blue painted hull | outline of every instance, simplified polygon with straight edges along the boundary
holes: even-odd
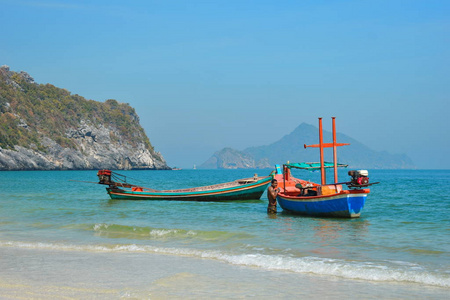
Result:
[[[278,195],[277,200],[280,206],[285,210],[297,214],[314,216],[327,217],[354,218],[359,217],[364,206],[367,197],[367,193],[352,193],[348,194],[337,194],[326,196],[301,197]]]

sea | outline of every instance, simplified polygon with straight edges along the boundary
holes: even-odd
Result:
[[[293,299],[450,299],[450,170],[369,170],[370,181],[380,184],[373,185],[360,218],[346,219],[306,217],[290,214],[279,208],[277,215],[268,215],[266,192],[259,201],[203,202],[110,200],[103,185],[97,185],[97,171],[0,171],[0,299]],[[183,170],[176,171],[119,171],[128,181],[156,189],[169,189],[207,185],[260,175],[269,175],[271,170]],[[320,182],[320,173],[296,171],[295,177]],[[339,172],[339,181],[347,181],[347,170]]]

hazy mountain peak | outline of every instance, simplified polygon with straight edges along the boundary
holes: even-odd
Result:
[[[250,147],[242,151],[226,148],[219,152],[215,153],[214,160],[208,160],[208,164],[202,164],[199,168],[227,168],[227,164],[218,164],[217,162],[223,160],[221,154],[226,153],[228,165],[238,168],[245,165],[251,167],[262,168],[270,168],[277,164],[281,164],[287,161],[296,162],[309,162],[320,161],[318,148],[309,148],[305,149],[304,145],[318,144],[319,140],[317,127],[303,122],[290,133],[282,137],[269,145]],[[402,168],[415,168],[411,159],[404,154],[389,154],[387,151],[379,152],[372,150],[358,141],[342,133],[336,133],[337,139],[340,143],[350,143],[351,145],[338,148],[338,157],[339,163],[345,163],[354,168],[385,168],[389,169]],[[323,130],[324,142],[332,142],[332,133],[328,131]],[[332,161],[332,149],[328,148],[324,150],[325,160]],[[245,159],[245,164],[241,162]]]

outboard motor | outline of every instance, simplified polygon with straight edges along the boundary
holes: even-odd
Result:
[[[99,178],[99,183],[102,184],[110,184],[111,182],[111,176],[112,172],[109,170],[99,170],[97,174],[97,175]]]
[[[348,172],[348,176],[349,175],[352,177],[351,182],[352,185],[365,185],[369,184],[368,170],[352,170]]]

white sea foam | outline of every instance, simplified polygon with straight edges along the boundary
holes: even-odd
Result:
[[[127,226],[124,226],[116,224],[111,224],[99,223],[101,224],[96,224],[92,227],[94,231],[99,232],[106,231],[117,232],[115,233],[121,232],[125,233],[131,231],[135,234],[140,234],[142,235],[147,234],[152,237],[162,237],[170,235],[175,235],[184,232],[177,229],[171,229],[143,228]],[[193,231],[189,231],[184,234],[192,236],[197,234]]]
[[[150,231],[149,235],[151,236],[155,236],[160,237],[172,234],[174,234],[178,233],[178,230],[173,229],[167,230],[169,229],[154,229]]]
[[[96,231],[104,229],[106,229],[110,226],[107,224],[95,224],[93,228],[95,232]]]
[[[0,247],[16,247],[20,248],[68,251],[118,252],[141,253],[152,253],[193,257],[207,259],[212,259],[235,265],[254,267],[269,270],[284,271],[307,274],[335,276],[348,279],[352,279],[374,281],[383,281],[416,283],[442,287],[450,287],[450,274],[433,274],[415,266],[396,267],[378,264],[371,262],[359,262],[335,259],[331,259],[315,257],[291,257],[280,255],[250,254],[241,254],[237,255],[225,253],[221,251],[204,250],[200,250],[185,248],[170,248],[147,246],[131,244],[129,245],[77,245],[50,243],[12,242],[4,241],[0,241]]]

